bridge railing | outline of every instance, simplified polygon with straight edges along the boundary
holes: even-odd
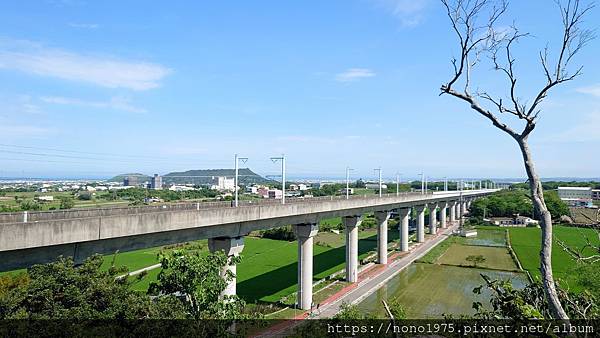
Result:
[[[230,208],[235,206],[233,201],[206,201],[202,202],[188,202],[162,203],[154,205],[100,208],[80,208],[64,210],[18,212],[6,213],[0,213],[0,223],[8,223],[31,222],[47,220],[56,220],[70,218],[80,218],[134,214],[173,211],[198,210],[220,208]],[[302,203],[324,201],[343,200],[347,198],[344,194],[335,196],[309,197],[286,197],[286,204]],[[281,204],[281,199],[264,199],[262,200],[240,200],[238,204],[241,207],[247,207],[263,205],[274,205]],[[425,195],[420,192],[402,192],[398,194],[394,193],[382,194],[382,198],[395,197],[404,197],[406,198],[418,196],[434,196],[433,192],[427,192]],[[347,199],[376,199],[380,198],[377,194],[371,195],[350,195]]]

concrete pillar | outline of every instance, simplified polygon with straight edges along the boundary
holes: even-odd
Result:
[[[387,240],[388,220],[390,216],[390,213],[386,211],[375,211],[375,217],[377,221],[378,225],[377,232],[377,240],[378,264],[387,264]]]
[[[462,211],[461,216],[466,214],[467,212],[467,203],[465,200],[462,204]]]
[[[28,211],[24,211],[23,214],[23,222],[26,223],[28,222]]]
[[[440,227],[444,229],[447,228],[447,209],[448,205],[447,202],[443,202],[439,204],[440,212]]]
[[[346,237],[346,281],[353,283],[357,282],[358,266],[358,226],[361,221],[361,216],[348,216],[342,218],[342,222],[345,227]]]
[[[310,310],[312,305],[313,268],[313,237],[318,233],[318,225],[313,223],[307,224],[300,224],[292,226],[298,239],[298,283],[297,300],[299,309]]]
[[[424,216],[426,205],[421,205],[423,206],[417,206],[415,207],[417,214],[417,242],[422,243],[426,240],[423,239],[425,238],[424,233],[424,226],[425,220]]]
[[[231,258],[239,256],[244,247],[243,237],[234,237],[232,238],[222,237],[212,238],[208,239],[208,244],[210,252],[224,251],[225,255],[229,258],[229,263],[223,270],[221,274],[222,278],[226,276],[228,271],[233,274],[233,279],[229,281],[225,289],[221,294],[221,297],[228,296],[232,296],[236,295],[236,265],[231,262]]]
[[[437,203],[434,203],[429,205],[429,209],[430,213],[429,218],[429,233],[433,235],[435,235],[437,231]]]
[[[403,208],[399,209],[399,213],[401,221],[399,227],[400,247],[400,251],[407,252],[409,248],[408,239],[409,241],[409,219],[411,211],[411,208]]]
[[[456,204],[458,204],[454,201],[450,203],[450,221],[451,223],[455,222],[456,218]]]

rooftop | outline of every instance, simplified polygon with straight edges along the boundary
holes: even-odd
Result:
[[[586,191],[590,191],[593,189],[590,187],[558,187],[558,190],[575,190]]]

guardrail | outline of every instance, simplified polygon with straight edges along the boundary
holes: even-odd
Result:
[[[0,224],[5,223],[11,223],[32,222],[48,220],[56,220],[72,218],[81,218],[120,215],[127,215],[158,212],[173,211],[199,210],[221,208],[231,208],[235,207],[233,201],[220,201],[216,202],[188,202],[162,203],[154,205],[100,208],[79,208],[63,210],[41,211],[29,211],[6,213],[0,213]],[[436,196],[443,195],[439,192],[428,192],[425,194],[418,192],[402,192],[398,194],[394,193],[384,194],[380,197],[377,195],[351,195],[347,198],[352,200],[361,199],[369,199],[376,200],[380,198],[396,197]],[[346,195],[340,195],[336,196],[308,197],[295,197],[286,199],[286,204],[293,204],[311,202],[341,200],[347,199]],[[265,199],[263,200],[240,200],[238,203],[239,207],[247,207],[267,205],[276,205],[281,204],[281,199]],[[457,193],[448,190],[448,194]]]

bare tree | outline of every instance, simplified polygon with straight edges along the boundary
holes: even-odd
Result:
[[[522,155],[528,179],[535,212],[540,218],[542,233],[542,245],[540,253],[540,268],[545,292],[553,318],[569,319],[560,302],[556,289],[551,267],[552,233],[552,219],[544,200],[542,185],[535,168],[528,142],[528,137],[535,128],[541,111],[540,105],[554,87],[572,80],[581,75],[581,66],[573,72],[568,71],[575,55],[594,37],[592,31],[580,28],[584,17],[592,8],[593,4],[582,6],[579,0],[557,1],[562,20],[562,39],[560,45],[551,61],[548,45],[536,56],[539,60],[545,80],[531,101],[523,100],[516,92],[522,89],[517,86],[519,77],[515,69],[516,61],[513,50],[518,41],[530,34],[521,32],[513,25],[503,30],[498,29],[498,21],[507,12],[508,4],[507,0],[441,0],[446,10],[453,29],[460,43],[460,56],[452,60],[454,73],[450,80],[441,86],[441,95],[447,94],[466,102],[472,109],[492,122],[494,126],[510,136],[517,142]],[[492,67],[507,80],[507,93],[503,95],[493,95],[486,91],[472,90],[473,69],[484,60],[488,60]],[[504,116],[513,117],[510,126]],[[515,124],[521,125],[519,129],[511,126]]]

